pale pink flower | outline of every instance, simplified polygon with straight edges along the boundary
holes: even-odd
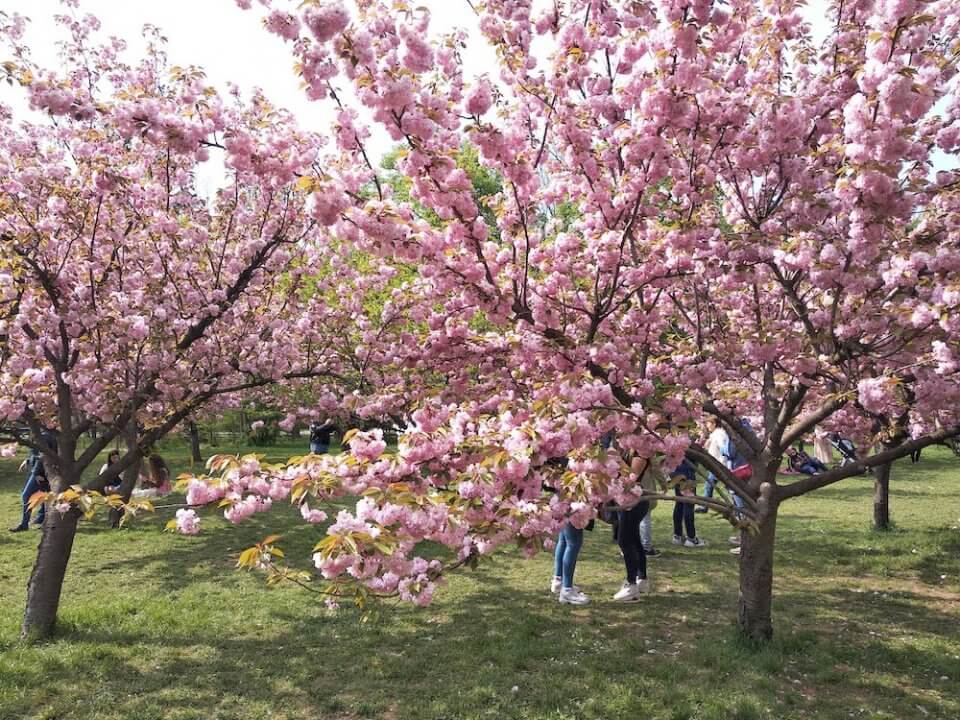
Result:
[[[193,509],[177,509],[176,516],[176,520],[177,530],[181,533],[187,535],[197,535],[200,531],[200,519]]]

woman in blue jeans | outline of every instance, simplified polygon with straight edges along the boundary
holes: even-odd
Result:
[[[584,530],[576,527],[569,523],[561,531],[555,550],[555,567],[554,577],[551,583],[551,591],[559,594],[559,602],[564,604],[583,605],[589,603],[589,598],[577,587],[572,583],[577,560],[583,541]]]

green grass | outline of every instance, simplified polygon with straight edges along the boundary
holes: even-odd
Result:
[[[722,720],[958,718],[960,709],[960,462],[944,450],[928,450],[918,467],[899,462],[894,471],[892,509],[897,529],[883,534],[869,530],[871,481],[859,478],[785,505],[779,526],[774,641],[759,651],[742,645],[733,629],[737,590],[736,559],[727,553],[728,525],[698,516],[699,532],[711,545],[703,550],[679,550],[670,544],[670,504],[655,509],[654,533],[665,555],[649,562],[657,592],[636,605],[618,606],[608,600],[621,580],[621,561],[604,525],[587,537],[577,580],[594,602],[585,608],[561,607],[545,589],[552,570],[548,555],[526,561],[511,553],[502,553],[476,571],[456,574],[428,609],[389,605],[366,624],[351,608],[330,614],[311,594],[291,586],[268,588],[260,576],[234,571],[237,552],[271,531],[283,530],[288,556],[305,564],[318,531],[303,525],[289,509],[238,527],[207,520],[201,537],[181,537],[160,531],[168,516],[145,518],[125,530],[111,531],[104,516],[80,527],[65,587],[57,639],[29,648],[16,641],[26,584],[39,533],[0,534],[0,719],[226,719],[485,718]],[[0,522],[14,525],[22,478],[8,460],[0,466]],[[165,449],[180,470],[185,465],[182,449]],[[283,446],[269,452],[278,457],[295,450]]]

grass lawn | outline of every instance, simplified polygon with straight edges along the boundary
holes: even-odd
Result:
[[[292,586],[267,588],[261,576],[234,571],[237,553],[271,531],[283,531],[288,557],[309,565],[309,550],[319,535],[288,509],[237,527],[209,518],[198,538],[160,532],[168,516],[147,518],[120,532],[108,529],[105,515],[80,527],[64,590],[57,639],[29,648],[16,642],[26,585],[39,533],[5,533],[17,520],[22,479],[13,460],[0,465],[0,719],[222,719],[495,718],[692,720],[960,718],[960,462],[944,449],[927,450],[919,466],[900,461],[893,471],[892,513],[898,529],[885,534],[870,531],[872,482],[859,478],[787,504],[781,514],[776,562],[775,641],[759,652],[741,645],[733,629],[737,591],[736,559],[727,552],[728,525],[698,514],[698,528],[710,547],[684,550],[671,546],[671,506],[663,503],[654,511],[654,535],[665,555],[649,562],[656,592],[634,605],[616,605],[609,600],[621,581],[621,561],[605,525],[587,536],[576,579],[594,601],[584,608],[561,607],[546,589],[553,568],[547,554],[528,561],[504,552],[475,571],[457,574],[428,609],[389,605],[366,624],[349,607],[332,615],[311,594]],[[164,451],[180,471],[186,464],[183,449]],[[270,455],[282,456],[294,448],[273,448]]]

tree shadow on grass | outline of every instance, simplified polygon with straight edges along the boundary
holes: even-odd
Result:
[[[733,707],[744,699],[767,708],[777,701],[767,694],[792,691],[794,678],[814,675],[829,680],[838,698],[880,710],[891,702],[907,707],[926,704],[937,685],[931,667],[956,677],[957,662],[946,666],[936,649],[895,645],[865,631],[861,615],[924,634],[944,625],[944,614],[884,598],[883,602],[841,591],[779,594],[776,605],[781,618],[776,641],[759,651],[738,641],[728,625],[712,616],[729,603],[712,592],[687,593],[683,608],[671,594],[652,594],[633,606],[600,601],[583,608],[562,607],[546,592],[495,584],[495,568],[479,571],[454,597],[428,609],[390,608],[365,624],[352,609],[332,615],[309,603],[296,612],[285,606],[271,610],[263,627],[238,635],[213,626],[180,633],[148,628],[120,628],[95,622],[63,627],[56,643],[88,648],[95,666],[86,668],[85,688],[122,712],[117,717],[246,717],[239,709],[273,708],[274,717],[413,718],[550,717],[559,708],[576,709],[565,717],[608,718],[643,712],[649,718],[669,718],[677,707],[690,707],[692,717],[734,717]],[[53,677],[78,676],[73,658],[52,655],[46,670]],[[786,621],[790,607],[806,607],[810,619],[797,625]],[[43,675],[23,677],[26,685],[43,684]],[[892,687],[882,679],[892,673],[904,681]],[[148,668],[138,657],[150,657]]]
[[[872,486],[859,486],[851,484],[845,485],[841,484],[818,491],[816,497],[822,500],[851,500],[872,498],[873,492]],[[928,489],[918,490],[905,488],[906,481],[898,481],[896,477],[892,479],[889,493],[891,501],[895,502],[898,498],[928,498],[940,495],[936,489]],[[932,479],[923,481],[930,484],[937,481]]]
[[[660,589],[637,605],[621,606],[608,601],[621,580],[619,559],[605,532],[589,537],[577,576],[594,601],[584,609],[561,606],[546,590],[548,559],[533,560],[518,572],[516,554],[497,555],[438,594],[437,604],[424,610],[390,605],[365,624],[350,607],[330,616],[313,596],[288,586],[266,594],[252,587],[263,579],[231,570],[237,552],[281,528],[288,557],[305,562],[323,530],[300,523],[292,510],[189,538],[167,535],[158,543],[159,520],[119,532],[117,554],[77,558],[69,573],[88,575],[99,584],[121,579],[102,606],[81,610],[67,602],[59,635],[51,644],[21,653],[42,653],[42,662],[12,662],[22,705],[61,718],[164,718],[336,718],[608,718],[633,717],[710,720],[761,717],[761,708],[773,708],[773,717],[847,718],[849,710],[865,706],[878,715],[895,707],[902,718],[922,704],[934,718],[960,709],[953,700],[942,713],[930,699],[940,681],[931,672],[944,653],[934,644],[903,645],[903,631],[929,639],[956,624],[956,614],[932,605],[922,592],[878,596],[835,588],[844,578],[833,577],[820,590],[795,590],[794,581],[811,581],[823,574],[823,559],[863,557],[864,533],[852,531],[811,538],[800,529],[785,533],[779,544],[775,642],[760,651],[743,645],[730,628],[736,601],[736,563],[721,546],[687,552],[667,546],[665,557],[650,561],[650,571]],[[797,691],[807,683],[832,697],[813,715],[798,714],[806,701]],[[957,553],[956,539],[933,530],[927,538],[941,553]],[[48,677],[71,678],[68,698],[59,697]],[[91,541],[112,530],[87,528]],[[891,626],[899,630],[896,640],[879,634]],[[960,668],[948,663],[945,674],[958,678]],[[726,528],[703,527],[712,535],[726,535]],[[870,562],[891,552],[879,547]],[[75,697],[88,698],[79,709]]]
[[[954,584],[960,569],[960,533],[945,529],[930,532],[937,539],[937,552],[925,556],[920,560],[918,570],[920,579],[924,582],[933,585],[941,585],[944,579],[952,577]]]
[[[832,574],[842,567],[840,574],[855,577],[863,575],[886,575],[906,573],[929,585],[942,586],[941,574],[955,579],[960,572],[960,535],[946,527],[917,530],[893,529],[889,531],[832,530],[828,533],[819,531],[812,535],[794,531],[781,534],[777,542],[777,566],[782,567],[785,562],[790,572],[800,572],[811,577],[819,577],[828,571]],[[815,552],[811,550],[812,545],[816,546]]]

